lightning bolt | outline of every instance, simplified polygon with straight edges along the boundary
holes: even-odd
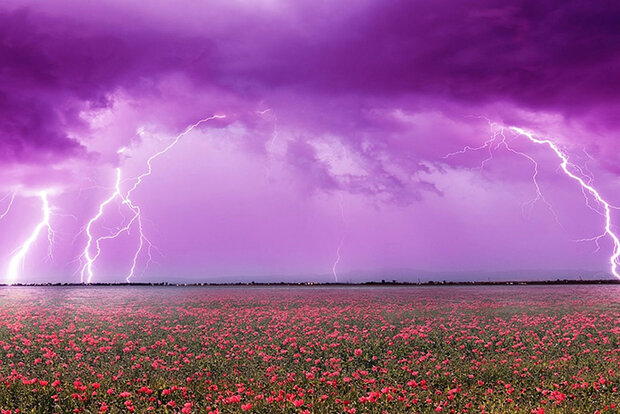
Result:
[[[145,234],[143,228],[143,220],[140,206],[133,201],[131,197],[134,191],[138,188],[145,178],[153,173],[152,162],[175,147],[182,138],[197,127],[206,122],[217,119],[225,119],[226,115],[215,115],[201,119],[187,127],[184,131],[179,134],[164,148],[149,157],[146,162],[147,170],[134,179],[133,185],[123,194],[121,187],[121,177],[122,173],[120,168],[116,168],[116,180],[113,192],[104,201],[100,203],[97,212],[88,222],[85,228],[87,239],[85,247],[79,259],[82,264],[80,272],[81,281],[91,283],[94,276],[93,265],[101,253],[101,241],[115,239],[124,233],[129,234],[132,228],[136,228],[138,235],[138,244],[132,257],[131,266],[125,280],[129,283],[134,275],[137,267],[138,261],[146,245],[147,267],[152,260],[151,250],[153,246]],[[121,200],[121,206],[126,206],[131,213],[129,221],[112,234],[95,238],[92,233],[92,226],[104,216],[105,207],[117,199]],[[124,153],[124,147],[117,152]],[[95,253],[91,254],[94,245]]]
[[[591,184],[592,180],[586,175],[588,181],[572,172],[571,168],[580,171],[582,170],[570,162],[569,156],[562,151],[554,142],[548,139],[541,139],[536,137],[530,132],[517,127],[510,127],[511,130],[520,135],[525,137],[530,141],[539,145],[545,145],[551,149],[560,160],[560,167],[566,176],[577,182],[583,191],[593,197],[596,201],[603,209],[602,213],[605,219],[605,224],[603,232],[592,238],[583,240],[594,240],[598,242],[602,237],[609,237],[613,243],[613,249],[612,254],[609,259],[610,269],[612,273],[616,278],[620,279],[620,274],[618,267],[620,264],[620,237],[613,232],[613,226],[611,220],[611,211],[612,207]]]
[[[533,133],[517,127],[511,126],[509,130],[520,136],[526,137],[533,144],[548,146],[560,160],[559,169],[568,177],[577,182],[584,197],[587,208],[604,217],[605,221],[604,230],[599,234],[589,238],[576,240],[578,242],[596,242],[597,252],[600,248],[599,242],[602,238],[609,237],[613,243],[612,254],[609,259],[611,273],[620,280],[620,237],[614,233],[611,217],[611,210],[618,208],[607,202],[593,186],[593,176],[587,166],[581,167],[571,162],[568,155],[549,139],[539,139]],[[542,201],[552,213],[555,219],[559,223],[558,216],[549,202],[545,199],[537,179],[539,173],[538,164],[534,158],[527,154],[511,147],[504,133],[504,128],[490,122],[487,118],[479,117],[487,120],[493,133],[491,138],[478,147],[465,146],[462,150],[448,154],[443,158],[448,158],[471,151],[488,150],[489,156],[481,163],[480,170],[482,170],[487,163],[493,159],[494,151],[502,146],[507,150],[530,161],[533,166],[532,180],[536,190],[536,197],[522,207],[531,206],[538,201]],[[591,197],[595,200],[598,208],[590,203]],[[591,159],[590,155],[584,150],[587,157]]]
[[[50,225],[51,210],[46,192],[42,191],[37,195],[41,200],[42,219],[36,226],[30,235],[13,253],[10,260],[6,275],[6,280],[8,284],[12,284],[16,281],[23,266],[25,258],[33,243],[38,239],[39,235],[45,227],[47,230],[47,236],[49,244],[48,255],[51,255],[54,238],[54,233]]]
[[[337,283],[339,282],[337,269],[338,265],[341,260],[341,250],[345,240],[347,234],[343,234],[339,241],[336,251],[336,257],[334,262],[332,266],[332,273],[334,277],[335,282]],[[343,199],[342,193],[340,193],[338,198],[340,211],[341,222],[344,228],[345,221]]]
[[[100,204],[97,212],[87,223],[85,230],[87,237],[87,242],[80,258],[81,260],[83,258],[85,262],[82,267],[80,273],[81,283],[84,283],[85,278],[90,284],[94,275],[93,270],[93,265],[95,261],[101,253],[100,242],[104,237],[94,239],[92,232],[92,227],[103,215],[106,206],[114,201],[118,197],[120,197],[120,188],[121,172],[120,168],[116,168],[116,179],[114,191],[111,195]],[[91,249],[94,242],[96,249],[96,253],[91,256]]]

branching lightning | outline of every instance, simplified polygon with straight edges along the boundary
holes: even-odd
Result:
[[[617,208],[606,201],[593,186],[593,175],[586,164],[582,167],[571,162],[568,154],[550,139],[539,139],[533,133],[517,127],[508,127],[508,130],[526,138],[533,144],[548,146],[560,160],[559,170],[565,175],[578,183],[585,200],[586,207],[605,218],[604,230],[599,234],[589,238],[575,240],[579,242],[595,242],[598,250],[600,249],[599,241],[607,236],[613,243],[612,254],[609,259],[611,273],[620,280],[620,237],[614,233],[611,217],[611,210]],[[504,133],[504,128],[492,123],[488,119],[492,132],[492,137],[478,147],[465,146],[462,150],[448,154],[443,158],[447,158],[473,151],[488,150],[489,156],[481,162],[480,170],[484,169],[485,165],[493,159],[494,151],[503,146],[507,150],[530,161],[534,167],[532,181],[536,190],[536,197],[522,207],[532,206],[538,201],[542,201],[551,212],[559,224],[558,216],[550,203],[545,199],[538,181],[539,167],[537,162],[532,156],[511,147]],[[584,150],[587,157],[591,159],[590,155]],[[596,205],[591,204],[592,198]]]
[[[80,272],[81,282],[84,283],[85,279],[90,283],[93,276],[93,263],[99,256],[101,252],[100,243],[103,237],[94,239],[92,232],[92,226],[103,216],[105,207],[112,202],[118,197],[120,197],[120,186],[121,172],[120,168],[116,168],[116,179],[114,191],[109,197],[100,204],[97,213],[88,222],[85,228],[85,232],[87,236],[87,242],[80,258],[85,260]],[[96,248],[96,253],[91,256],[91,249],[94,241]]]
[[[151,250],[153,245],[145,235],[143,228],[143,220],[140,207],[131,198],[132,194],[140,185],[144,179],[152,174],[152,161],[171,150],[186,135],[203,123],[216,119],[224,119],[226,115],[214,115],[207,118],[202,119],[189,126],[172,140],[166,147],[147,158],[147,170],[134,179],[133,185],[123,194],[121,177],[122,173],[120,168],[116,168],[116,179],[113,192],[104,201],[100,203],[97,212],[88,222],[84,230],[87,236],[87,242],[79,258],[81,265],[80,274],[81,282],[91,283],[94,276],[94,264],[101,253],[101,241],[115,239],[124,233],[129,234],[132,228],[138,231],[138,244],[132,256],[131,267],[125,279],[129,283],[136,272],[138,261],[146,246],[146,267],[152,260]],[[131,215],[128,221],[111,234],[94,238],[92,226],[103,217],[106,206],[118,199],[122,206],[126,206]],[[93,246],[96,251],[92,254]],[[124,148],[118,151],[122,153]]]
[[[526,209],[531,208],[539,201],[543,203],[551,213],[557,223],[562,226],[553,207],[544,196],[538,181],[539,170],[539,166],[536,160],[529,155],[510,146],[504,132],[504,128],[492,122],[488,118],[480,117],[487,120],[491,131],[491,138],[486,141],[480,147],[474,147],[466,146],[461,150],[448,154],[443,158],[449,158],[458,155],[473,151],[473,152],[485,149],[488,151],[488,156],[481,163],[479,168],[482,172],[486,164],[494,159],[494,152],[501,147],[514,154],[522,157],[532,164],[533,167],[531,179],[535,189],[535,197],[522,205],[522,214],[525,216]]]
[[[48,250],[48,254],[51,258],[52,249],[54,238],[54,233],[50,224],[51,210],[48,199],[47,192],[43,191],[38,194],[38,196],[41,200],[41,206],[42,216],[41,220],[33,230],[29,237],[13,252],[10,260],[5,279],[8,284],[12,284],[16,281],[23,266],[25,258],[32,245],[38,238],[43,229],[47,229],[47,237],[49,245]]]
[[[578,183],[583,191],[592,196],[597,202],[602,207],[603,211],[598,213],[603,213],[605,220],[605,224],[604,231],[598,235],[586,240],[593,240],[597,242],[604,237],[609,237],[613,243],[613,250],[609,260],[611,273],[620,280],[620,273],[618,269],[620,262],[620,237],[614,233],[611,218],[611,209],[613,208],[600,194],[591,184],[592,180],[590,178],[587,183],[583,177],[576,175],[571,169],[583,171],[569,161],[569,156],[562,151],[555,143],[548,139],[541,139],[537,138],[530,132],[517,127],[510,127],[511,130],[522,136],[524,136],[532,142],[541,145],[546,145],[554,152],[561,161],[560,166],[565,175],[566,175]]]

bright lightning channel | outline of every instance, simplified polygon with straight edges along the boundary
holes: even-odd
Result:
[[[592,196],[602,207],[605,220],[605,227],[602,233],[594,237],[586,240],[593,240],[597,241],[604,237],[608,236],[613,242],[613,252],[609,259],[611,273],[620,280],[620,272],[618,268],[620,264],[620,237],[613,232],[611,220],[611,211],[612,207],[591,184],[591,179],[587,182],[581,177],[573,173],[570,167],[581,170],[570,163],[569,158],[563,151],[559,149],[555,143],[548,139],[541,139],[537,138],[530,132],[517,127],[510,127],[510,129],[520,135],[524,136],[533,143],[541,145],[547,145],[557,156],[561,160],[560,167],[565,174],[579,184],[581,189]]]
[[[152,259],[151,252],[152,244],[144,233],[140,206],[135,203],[131,198],[132,193],[137,189],[144,179],[152,174],[152,161],[171,150],[186,135],[203,123],[217,119],[224,119],[227,115],[214,115],[200,120],[189,126],[172,140],[166,147],[147,158],[147,171],[136,177],[134,183],[124,195],[121,189],[121,168],[116,169],[116,181],[113,193],[100,204],[96,214],[89,220],[86,227],[87,243],[80,257],[84,261],[80,273],[82,283],[86,280],[88,284],[92,282],[94,275],[93,267],[96,260],[101,254],[101,241],[115,239],[124,233],[129,233],[134,224],[138,232],[138,245],[133,255],[130,269],[125,279],[129,283],[136,272],[137,262],[146,244],[147,246],[147,267]],[[118,198],[131,211],[132,215],[129,221],[114,233],[109,235],[96,238],[92,235],[92,227],[104,214],[105,207]],[[90,255],[94,244],[96,251],[94,255]],[[125,152],[124,147],[117,152]]]
[[[95,261],[99,256],[101,252],[100,245],[101,238],[94,239],[92,232],[92,226],[103,216],[105,207],[112,202],[118,197],[120,197],[120,188],[121,172],[120,168],[116,168],[116,179],[114,191],[109,197],[100,204],[97,213],[88,222],[85,228],[85,232],[87,236],[87,242],[81,256],[85,261],[81,269],[80,276],[82,284],[84,283],[85,278],[89,284],[93,277],[93,265]],[[96,245],[96,253],[91,256],[91,250],[93,243]]]
[[[43,229],[47,228],[49,246],[48,254],[51,254],[51,249],[54,237],[54,233],[50,225],[51,210],[46,192],[42,191],[37,195],[41,200],[41,204],[42,218],[30,235],[13,253],[10,260],[6,275],[6,281],[9,285],[15,283],[23,266],[25,258],[33,243],[37,240],[39,235]]]
[[[587,166],[581,167],[570,162],[568,155],[564,152],[551,140],[536,138],[533,133],[517,127],[509,127],[508,129],[519,135],[527,138],[530,142],[540,145],[546,145],[553,151],[560,160],[560,168],[565,175],[578,183],[583,194],[587,207],[591,210],[605,218],[605,224],[604,231],[593,237],[577,240],[577,242],[595,242],[598,250],[600,249],[599,241],[605,237],[609,237],[613,243],[613,251],[609,260],[611,273],[620,280],[620,237],[613,232],[613,226],[611,220],[611,210],[618,208],[608,203],[593,186],[593,177]],[[502,146],[507,150],[528,159],[533,165],[534,169],[532,178],[536,191],[536,197],[523,206],[532,206],[536,201],[541,200],[549,209],[558,223],[558,217],[550,203],[544,197],[537,179],[539,173],[537,161],[527,154],[511,147],[506,139],[503,128],[484,117],[479,117],[487,120],[492,130],[492,137],[477,147],[466,146],[461,150],[448,154],[444,158],[466,153],[471,151],[488,150],[489,155],[481,164],[480,169],[482,170],[486,164],[493,159],[495,150]],[[591,204],[588,195],[594,198],[600,208],[602,205],[602,211]],[[576,175],[571,169],[573,169],[583,176]],[[590,159],[590,155],[586,153]]]

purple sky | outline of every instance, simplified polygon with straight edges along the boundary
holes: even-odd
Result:
[[[535,270],[529,277],[562,276],[558,269],[609,273],[614,246],[610,236],[595,242],[574,242],[604,233],[605,218],[589,209],[579,185],[560,170],[560,160],[548,146],[535,144],[507,128],[513,125],[555,142],[577,167],[572,167],[611,204],[620,205],[620,52],[620,6],[617,2],[563,1],[318,1],[249,0],[129,2],[125,1],[7,0],[0,5],[0,164],[0,216],[15,193],[13,206],[0,221],[0,265],[7,270],[15,254],[42,218],[40,192],[46,192],[52,210],[50,224],[55,233],[51,259],[47,257],[47,239],[44,228],[19,265],[19,282],[80,281],[88,238],[85,227],[114,189],[116,169],[121,169],[124,196],[147,169],[147,158],[169,145],[187,126],[215,114],[227,117],[205,122],[181,138],[168,152],[152,161],[152,171],[131,194],[131,204],[140,209],[144,234],[154,246],[148,267],[146,245],[137,258],[133,281],[334,280],[334,270],[341,281],[424,277],[429,272],[440,272],[441,278],[485,279],[522,270]],[[124,281],[139,243],[138,220],[115,240],[102,239],[91,281]],[[110,202],[89,229],[94,239],[115,233],[133,218],[129,205],[118,198]],[[509,147],[501,146],[500,135],[490,148],[444,157],[467,147],[478,147],[503,128]],[[544,198],[536,199],[533,160],[539,163],[538,182]],[[620,211],[611,208],[612,231],[619,234]],[[590,195],[587,202],[601,213],[601,206]],[[88,256],[97,253],[92,243]]]

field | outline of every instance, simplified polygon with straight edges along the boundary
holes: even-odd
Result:
[[[228,288],[129,287],[85,288],[3,288],[0,292],[0,407],[3,413],[238,413],[511,413],[616,413],[620,411],[620,286],[510,286],[500,287]]]

